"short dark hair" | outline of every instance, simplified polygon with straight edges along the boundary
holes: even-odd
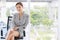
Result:
[[[23,4],[21,2],[17,2],[19,3],[16,3],[16,7],[18,4],[21,5],[23,8]]]

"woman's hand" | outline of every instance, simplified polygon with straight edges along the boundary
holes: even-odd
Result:
[[[18,27],[14,27],[13,30],[18,30],[20,28]]]

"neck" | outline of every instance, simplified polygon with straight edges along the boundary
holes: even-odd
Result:
[[[22,16],[24,14],[21,12],[20,11],[19,16]]]

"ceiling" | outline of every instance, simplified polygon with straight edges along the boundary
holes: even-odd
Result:
[[[31,2],[49,2],[56,1],[58,0],[31,0]],[[27,2],[27,0],[5,0],[8,2]],[[3,0],[0,0],[1,1]]]
[[[50,2],[55,1],[57,0],[30,0],[33,2]]]

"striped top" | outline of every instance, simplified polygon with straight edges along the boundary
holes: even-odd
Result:
[[[19,27],[19,30],[16,31],[19,31],[21,37],[22,35],[23,37],[23,26],[25,28],[27,25],[29,21],[29,17],[27,13],[26,15],[23,11],[23,14],[20,18],[19,15],[20,14],[16,13],[14,14],[13,19],[13,27]]]

